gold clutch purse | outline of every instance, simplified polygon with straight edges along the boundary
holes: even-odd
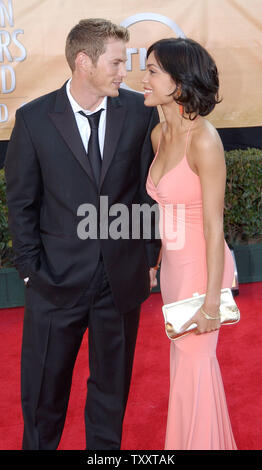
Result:
[[[191,324],[186,331],[181,331],[183,325],[192,318],[197,311],[204,303],[205,294],[201,295],[197,293],[190,298],[172,303],[163,305],[162,310],[164,317],[166,333],[169,339],[174,340],[193,331],[197,326],[195,323]],[[236,323],[240,320],[240,312],[234,300],[231,290],[232,289],[226,288],[221,290],[220,315],[220,319],[221,325],[228,325]]]

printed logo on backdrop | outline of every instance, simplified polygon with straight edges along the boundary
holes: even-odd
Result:
[[[8,99],[12,99],[11,95],[16,90],[16,81],[15,64],[23,61],[27,58],[27,53],[25,48],[21,41],[21,37],[24,33],[24,30],[16,27],[12,0],[0,0],[0,93],[3,95],[2,100],[8,101]],[[0,122],[2,123],[8,121],[9,115],[7,103],[0,103]]]
[[[127,59],[126,68],[128,72],[127,80],[130,84],[123,83],[121,87],[128,89],[142,92],[141,89],[140,83],[142,75],[137,73],[139,69],[140,73],[146,69],[146,56],[147,48],[155,41],[162,38],[174,36],[179,37],[186,37],[181,28],[171,19],[165,16],[150,12],[148,13],[138,13],[127,18],[120,24],[123,26],[130,29],[131,38],[130,39],[131,47],[127,47]],[[147,25],[147,30],[145,31],[146,26],[143,22],[153,22],[162,24],[165,28],[160,32],[161,36],[157,35],[157,31],[155,31],[154,25],[150,24]],[[141,29],[136,31],[135,37],[132,36],[132,28],[130,27],[142,22]],[[136,43],[134,47],[132,47],[134,42]]]

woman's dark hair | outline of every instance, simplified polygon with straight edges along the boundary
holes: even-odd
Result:
[[[177,87],[172,94],[176,102],[184,107],[184,112],[188,114],[192,121],[197,115],[206,116],[213,110],[216,104],[220,102],[218,95],[219,83],[217,67],[213,59],[210,55],[200,44],[193,40],[188,38],[171,38],[160,40],[151,45],[147,52],[147,58],[153,52],[160,67],[171,76]]]

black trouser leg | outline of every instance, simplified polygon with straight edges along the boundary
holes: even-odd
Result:
[[[133,361],[140,311],[140,307],[122,316],[116,311],[108,284],[104,278],[104,284],[99,296],[97,297],[89,314],[89,356],[90,372],[85,413],[86,433],[86,445],[88,450],[114,450],[121,448],[122,426],[131,378]]]
[[[24,422],[23,449],[28,450],[53,450],[57,448],[63,431],[70,391],[73,370],[75,362],[87,324],[87,314],[84,314],[82,305],[69,310],[59,310],[40,297],[32,288],[28,287],[27,298],[27,305],[25,313],[22,351],[21,374],[22,403]]]

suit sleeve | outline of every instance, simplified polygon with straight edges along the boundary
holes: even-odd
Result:
[[[151,133],[154,128],[159,122],[159,116],[156,108],[152,108],[152,110],[141,154],[141,161],[140,192],[139,196],[140,200],[140,204],[145,204],[151,207],[150,220],[144,217],[142,224],[145,229],[145,233],[143,235],[145,242],[146,250],[149,266],[154,267],[157,263],[161,246],[161,242],[158,230],[158,218],[159,216],[157,203],[149,196],[146,190],[146,182],[148,175],[149,168],[154,157],[151,141]]]
[[[21,108],[17,111],[15,124],[8,147],[5,163],[5,172],[7,188],[7,202],[9,218],[9,224],[13,243],[14,259],[14,263],[21,277],[24,278],[30,275],[37,263],[41,246],[39,232],[39,217],[41,204],[42,188],[41,173],[34,146],[28,129],[25,122]]]

